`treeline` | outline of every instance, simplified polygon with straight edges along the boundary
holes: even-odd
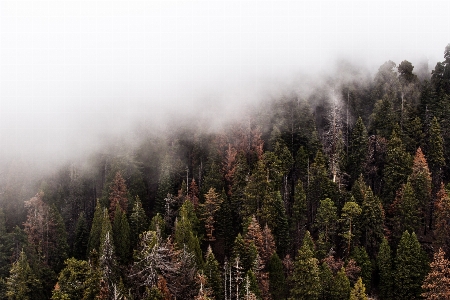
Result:
[[[143,137],[139,146],[133,147],[119,144],[86,158],[85,162],[69,164],[32,186],[34,196],[27,194],[29,186],[15,162],[7,170],[0,197],[0,299],[339,299],[367,299],[369,295],[382,299],[446,299],[450,296],[448,255],[450,251],[450,199],[448,195],[450,175],[450,125],[447,117],[450,113],[450,43],[445,49],[443,62],[438,63],[428,78],[418,79],[409,61],[398,64],[389,61],[381,66],[372,80],[364,80],[356,69],[351,79],[332,78],[306,97],[292,94],[260,103],[242,122],[229,124],[219,131],[211,131],[198,125],[175,129],[169,134]]]

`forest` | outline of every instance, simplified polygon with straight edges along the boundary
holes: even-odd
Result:
[[[2,171],[0,186],[0,299],[193,299],[200,300],[262,299],[450,299],[450,43],[445,48],[443,61],[437,63],[432,72],[416,73],[411,62],[385,62],[372,77],[355,68],[342,64],[335,76],[329,76],[308,94],[293,90],[257,103],[238,121],[230,121],[219,128],[211,128],[205,124],[186,121],[174,121],[167,132],[145,130],[138,143],[114,142],[102,149],[61,165],[44,176],[36,176],[27,171],[27,164],[18,159],[8,162]]]

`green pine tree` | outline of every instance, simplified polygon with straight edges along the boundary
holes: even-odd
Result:
[[[366,287],[370,290],[372,276],[373,268],[372,263],[364,247],[355,247],[351,256],[356,262],[357,264],[361,269],[361,277],[365,287]]]
[[[86,257],[87,248],[89,239],[89,234],[87,221],[84,212],[81,212],[78,218],[76,225],[75,233],[75,237],[73,249],[73,254],[74,258],[79,259],[85,259]]]
[[[381,299],[392,299],[393,288],[393,284],[392,282],[393,278],[393,274],[392,255],[390,247],[386,238],[383,238],[378,254],[377,259],[377,265],[379,276],[379,294]]]
[[[204,273],[207,279],[205,287],[210,289],[212,293],[211,296],[218,300],[223,298],[223,281],[220,272],[219,268],[219,264],[214,255],[210,246],[209,246],[207,250],[204,269]]]
[[[27,256],[23,250],[22,250],[17,261],[12,264],[10,271],[10,275],[6,281],[7,290],[6,295],[9,300],[29,300],[34,299],[40,293],[38,292],[41,288],[41,282],[40,282],[28,263]]]
[[[343,266],[337,273],[335,276],[333,286],[332,284],[331,294],[332,298],[331,299],[341,300],[345,300],[349,299],[351,287],[350,286],[350,282],[346,274],[345,269]]]
[[[126,214],[119,206],[117,206],[113,223],[112,228],[113,239],[115,247],[116,254],[122,264],[125,264],[130,261],[131,254],[130,247],[130,229]]]
[[[348,150],[349,151],[348,160],[348,164],[347,169],[350,174],[350,184],[356,180],[364,171],[364,163],[367,157],[368,149],[368,137],[366,128],[363,122],[361,117],[359,117],[353,127],[350,138]]]
[[[269,285],[270,293],[273,299],[286,299],[286,282],[282,262],[277,253],[275,252],[271,257],[267,265],[267,269],[269,273],[269,280],[270,284]]]
[[[132,247],[136,247],[138,243],[139,239],[139,235],[147,229],[148,225],[148,220],[142,205],[140,198],[136,196],[130,217],[129,216],[130,237],[130,243]]]
[[[365,292],[365,286],[361,277],[359,277],[352,290],[350,294],[350,300],[368,300],[367,294]]]
[[[319,299],[321,289],[319,273],[318,260],[314,257],[313,250],[310,243],[310,235],[307,230],[302,247],[299,250],[295,260],[293,273],[291,278],[292,286],[289,299],[293,300],[296,299],[308,299],[310,300]]]
[[[94,213],[94,215],[92,223],[88,242],[88,255],[94,250],[98,252],[100,244],[100,240],[102,227],[103,213],[103,209],[100,204],[100,201],[97,201],[97,204]]]

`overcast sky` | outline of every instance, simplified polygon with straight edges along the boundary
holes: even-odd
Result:
[[[96,144],[103,136],[118,132],[127,134],[135,123],[147,124],[167,118],[166,111],[219,111],[231,113],[229,107],[256,100],[268,85],[292,78],[298,73],[315,74],[326,69],[338,59],[345,58],[356,64],[374,71],[385,61],[392,60],[398,64],[405,59],[414,63],[427,58],[432,69],[437,61],[442,61],[444,48],[450,41],[450,1],[175,1],[19,1],[0,1],[0,156],[19,155],[35,158],[67,157],[74,151],[82,151]]]

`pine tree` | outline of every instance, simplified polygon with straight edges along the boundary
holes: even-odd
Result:
[[[385,167],[383,173],[383,179],[385,183],[383,190],[385,205],[389,205],[394,200],[396,191],[398,190],[402,183],[406,182],[407,178],[411,171],[411,157],[406,151],[400,138],[398,132],[398,128],[393,130],[392,135],[389,141],[386,156],[386,160]]]
[[[22,300],[35,299],[35,297],[38,293],[41,284],[37,277],[32,270],[27,260],[27,256],[23,250],[22,250],[19,257],[17,261],[12,264],[10,271],[10,275],[6,281],[7,290],[6,295],[9,300]]]
[[[294,193],[294,202],[292,206],[292,217],[290,218],[291,226],[291,232],[292,240],[294,245],[294,249],[300,248],[301,244],[301,236],[306,225],[307,221],[307,203],[306,194],[304,190],[302,181],[300,179],[295,186]]]
[[[365,288],[366,286],[370,289],[372,276],[373,266],[372,268],[372,263],[364,247],[355,247],[353,250],[352,255],[351,257],[355,260],[357,265],[361,268],[361,277],[363,281]]]
[[[392,295],[393,291],[392,289],[393,285],[392,283],[393,277],[392,255],[390,247],[386,238],[383,238],[378,254],[377,259],[377,264],[379,275],[379,294],[382,299],[392,299]]]
[[[97,204],[94,213],[94,215],[92,223],[88,242],[88,255],[94,250],[98,251],[99,250],[101,234],[103,215],[103,209],[101,206],[99,201],[97,201]]]
[[[364,170],[364,163],[367,157],[368,143],[368,137],[366,127],[365,127],[361,117],[359,117],[353,127],[350,138],[349,145],[348,149],[349,153],[347,170],[349,170],[350,180],[350,184],[356,180]]]
[[[438,120],[435,116],[431,121],[431,125],[428,134],[427,142],[425,151],[428,161],[433,180],[433,185],[437,190],[442,179],[442,170],[445,165],[444,148],[444,142],[440,125],[439,124]]]
[[[333,273],[332,272],[330,268],[326,262],[323,262],[320,267],[320,272],[319,277],[320,275],[321,289],[321,295],[318,299],[332,299],[332,291],[334,283]]]
[[[206,253],[204,272],[207,280],[206,283],[205,288],[208,288],[212,291],[211,296],[218,300],[223,298],[223,283],[221,275],[219,269],[219,264],[214,255],[210,246],[209,246]]]
[[[79,259],[85,259],[86,257],[87,250],[89,238],[89,234],[87,221],[84,212],[81,212],[79,216],[76,224],[75,237],[73,249],[73,254],[74,258]]]
[[[266,224],[262,232],[262,248],[260,252],[261,259],[264,264],[267,264],[270,259],[276,251],[275,241],[272,233],[268,225]]]
[[[325,200],[320,200],[320,204],[317,213],[315,221],[314,226],[319,232],[319,239],[321,242],[319,245],[319,251],[323,252],[324,256],[330,249],[334,243],[334,239],[336,231],[338,218],[337,213],[337,209],[334,203],[330,198],[323,199]]]
[[[291,279],[293,285],[291,291],[291,297],[288,299],[308,299],[313,300],[319,298],[321,288],[320,283],[318,261],[314,256],[312,248],[310,244],[310,236],[307,230],[302,246],[299,250],[295,261],[294,270]]]
[[[109,196],[109,212],[110,220],[113,221],[115,216],[116,208],[118,205],[124,212],[128,212],[128,193],[126,184],[120,172],[117,172],[113,181],[110,187]]]
[[[334,284],[332,285],[331,294],[332,298],[331,299],[341,300],[345,300],[349,299],[350,292],[351,288],[350,286],[350,282],[346,274],[346,270],[343,266],[337,273],[334,279]]]
[[[148,225],[148,220],[142,205],[140,198],[136,196],[132,210],[129,220],[130,234],[131,234],[130,239],[130,243],[133,248],[138,244],[139,239],[139,235],[147,229]]]
[[[442,183],[437,195],[437,199],[435,203],[435,227],[434,232],[435,240],[434,245],[435,243],[436,248],[441,248],[447,253],[450,249],[450,225],[448,221],[450,218],[450,198],[447,193],[445,189]]]
[[[427,273],[427,266],[426,257],[416,237],[415,233],[410,234],[406,230],[401,239],[397,249],[397,254],[395,260],[395,271],[393,280],[394,282],[394,292],[396,299],[412,299],[419,298],[422,292],[421,287],[424,278]]]
[[[65,261],[65,268],[60,272],[57,283],[53,291],[52,300],[72,299],[76,299],[81,297],[85,292],[89,279],[96,276],[96,273],[92,270],[87,261],[82,260],[78,260],[74,258],[70,258]]]
[[[422,285],[423,292],[422,296],[427,299],[450,299],[450,263],[445,257],[445,252],[440,248],[436,253],[435,251],[433,260],[430,264],[430,270],[424,281]]]
[[[273,299],[286,299],[286,282],[282,262],[276,252],[274,252],[267,264],[267,269],[269,273],[269,280],[270,284],[269,285],[270,293]]]
[[[203,221],[204,219],[206,234],[206,239],[210,242],[216,241],[214,235],[216,219],[215,216],[220,207],[220,205],[223,200],[217,192],[212,187],[204,197],[205,198],[205,202],[201,204],[202,216]]]
[[[370,188],[367,188],[365,191],[364,198],[361,207],[362,210],[360,218],[361,222],[361,243],[365,248],[368,252],[369,256],[373,258],[378,250],[380,244],[383,238],[385,214],[380,200],[377,196],[375,196]]]
[[[365,286],[361,278],[361,276],[355,284],[354,287],[350,293],[350,300],[368,300],[368,298],[365,292]]]
[[[431,191],[432,185],[431,175],[428,166],[427,162],[420,147],[419,147],[414,158],[412,172],[408,179],[414,191],[414,196],[418,199],[422,224],[421,224],[424,229],[424,233],[426,234],[428,228],[431,228],[432,204]],[[419,232],[416,229],[415,232]]]
[[[352,201],[347,201],[342,209],[341,217],[341,221],[343,225],[342,230],[341,236],[343,237],[346,242],[347,246],[346,248],[347,254],[350,254],[351,250],[352,241],[354,240],[356,227],[355,223],[362,211],[358,204]]]
[[[130,229],[128,221],[125,212],[117,205],[114,220],[112,226],[112,232],[116,254],[119,259],[120,263],[125,264],[130,260]]]

